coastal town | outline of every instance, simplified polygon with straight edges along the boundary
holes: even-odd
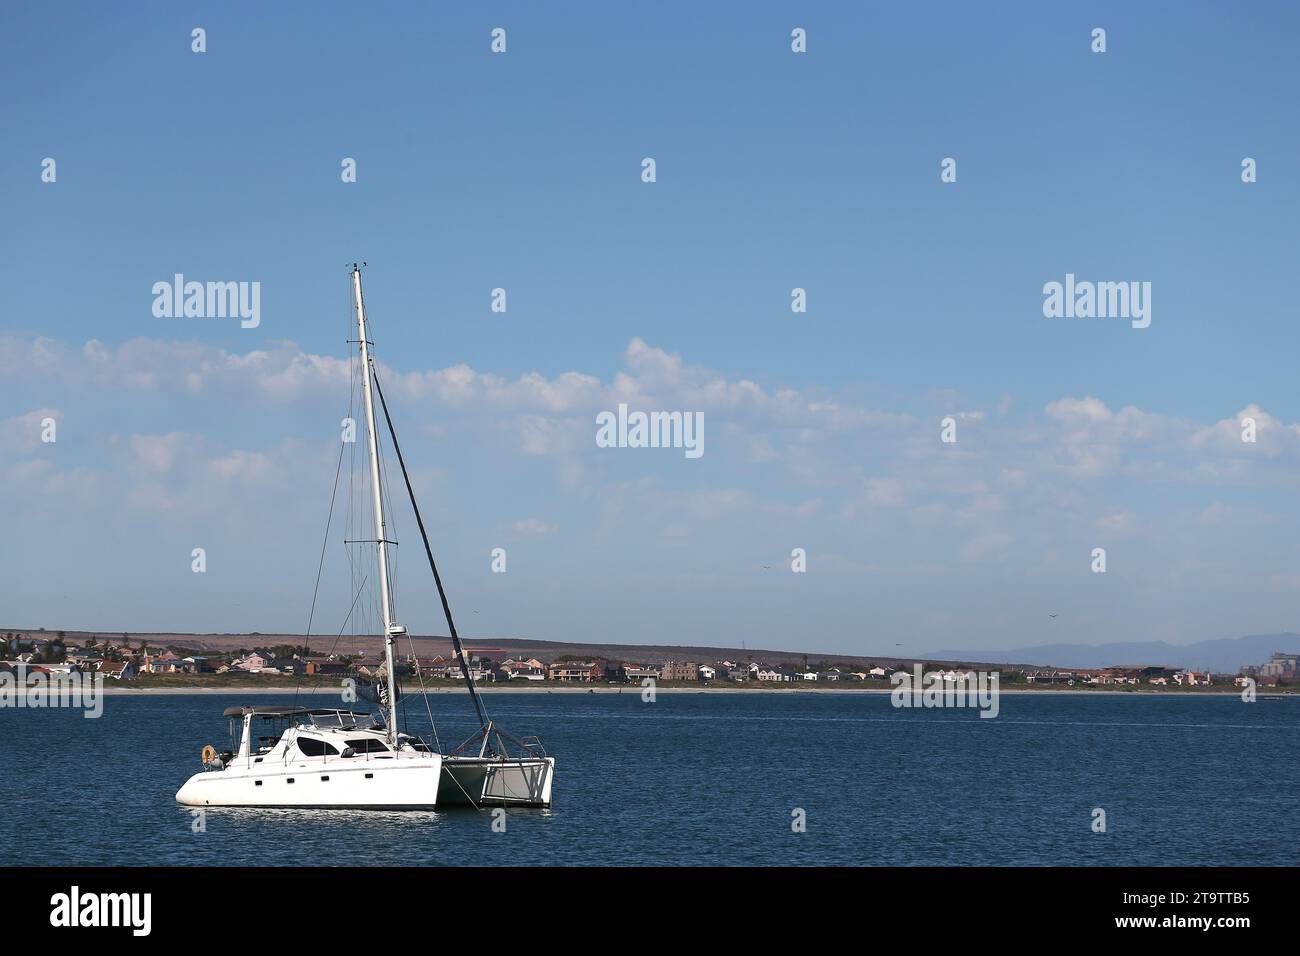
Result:
[[[270,686],[287,678],[309,679],[314,683],[334,683],[348,678],[373,679],[381,673],[383,657],[369,654],[320,654],[300,645],[278,644],[203,654],[176,644],[151,644],[148,637],[90,635],[75,643],[63,632],[7,632],[1,632],[0,671],[49,674],[96,673],[108,679],[144,686],[180,677],[190,686],[266,683]],[[813,661],[807,655],[771,662],[756,660],[614,660],[563,654],[545,661],[536,657],[496,656],[491,648],[467,651],[467,673],[477,684],[522,687],[541,684],[554,685],[641,684],[649,680],[668,685],[775,687],[781,685],[830,687],[889,686],[894,675],[920,663],[946,683],[975,678],[975,669],[967,664],[897,660],[891,664]],[[1300,687],[1300,653],[1275,652],[1267,662],[1243,665],[1236,674],[1215,673],[1158,665],[1124,665],[1101,668],[1048,669],[999,665],[1002,684],[1039,688],[1178,689],[1229,689],[1248,685],[1266,688]],[[420,657],[408,653],[398,662],[398,679],[435,684],[463,681],[460,663],[452,654]]]

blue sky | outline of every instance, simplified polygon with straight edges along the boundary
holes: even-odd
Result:
[[[1179,642],[1294,627],[1300,576],[1292,489],[1300,447],[1294,369],[1297,176],[1295,9],[1283,4],[744,5],[493,4],[232,4],[5,7],[0,38],[8,96],[0,161],[0,467],[10,529],[0,560],[0,625],[121,630],[300,630],[305,625],[347,390],[347,262],[367,259],[366,295],[400,430],[467,635],[760,645],[861,653],[1152,637]],[[704,412],[707,453],[595,448],[593,415],[618,403]],[[1065,277],[1152,283],[1152,324],[1043,318],[1041,286]],[[261,282],[261,323],[153,317],[151,286],[180,272],[192,279]],[[442,632],[409,535],[398,600],[413,631]],[[324,618],[340,623],[350,598],[345,569],[328,571]],[[1257,444],[1241,443],[1238,422],[1248,412],[1262,423]],[[943,416],[959,416],[957,444],[938,441]],[[34,439],[45,416],[60,422],[54,445]],[[490,573],[491,548],[507,548],[508,573]],[[1107,574],[1090,573],[1091,548],[1107,548]],[[190,573],[190,550],[208,550],[208,573]],[[790,52],[791,28],[808,30],[808,53]],[[808,550],[808,573],[789,572],[793,547]],[[939,182],[942,158],[957,158],[958,182]],[[807,289],[808,313],[790,312],[791,288]],[[507,289],[508,312],[488,311],[493,287]],[[507,30],[507,53],[488,52],[493,27]],[[357,159],[357,183],[340,182],[342,158]],[[1241,182],[1242,157],[1258,161],[1258,182]],[[207,53],[191,53],[192,28],[207,30]],[[1107,52],[1090,51],[1092,28],[1107,29]],[[657,183],[640,181],[645,156],[657,160]],[[57,160],[57,182],[41,182],[43,158]]]

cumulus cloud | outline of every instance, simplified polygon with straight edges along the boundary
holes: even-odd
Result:
[[[470,444],[548,464],[564,488],[590,494],[613,464],[594,447],[595,414],[626,403],[634,409],[702,411],[712,439],[704,463],[677,463],[690,492],[680,503],[696,519],[749,509],[789,508],[792,497],[825,503],[832,513],[869,520],[897,510],[923,523],[940,520],[977,533],[967,552],[993,549],[1017,510],[1075,514],[1106,531],[1124,531],[1138,519],[1127,511],[1085,510],[1091,482],[1114,475],[1146,481],[1268,485],[1286,481],[1300,458],[1300,426],[1284,423],[1253,403],[1217,422],[1201,423],[1126,406],[1113,408],[1096,396],[1064,396],[1016,428],[1000,428],[976,408],[953,413],[980,430],[963,432],[955,445],[942,445],[934,413],[881,411],[816,390],[786,386],[772,389],[687,362],[683,357],[634,337],[623,352],[623,369],[607,379],[576,370],[549,376],[532,372],[509,378],[461,364],[434,370],[379,368],[391,403],[399,405],[408,431],[460,448]],[[286,406],[332,408],[355,378],[348,359],[306,353],[288,341],[240,353],[197,342],[136,339],[112,346],[93,340],[78,348],[50,338],[0,337],[0,371],[47,396],[94,401],[100,393],[156,393],[172,402],[217,400],[255,406],[263,423],[287,416]],[[163,431],[107,436],[118,465],[153,482],[275,485],[297,470],[273,441],[259,445],[239,441],[240,435]],[[0,454],[11,462],[32,457],[41,417],[62,415],[45,407],[0,422]],[[740,496],[738,476],[754,466],[764,477]],[[921,398],[961,407],[958,393],[939,390]],[[1254,420],[1257,442],[1241,441],[1244,417]],[[776,482],[790,483],[786,493],[775,493]],[[711,466],[726,469],[702,479]],[[663,518],[665,528],[682,518]]]

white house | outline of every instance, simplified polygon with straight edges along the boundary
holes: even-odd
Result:
[[[136,668],[134,663],[128,660],[115,662],[111,661],[100,661],[97,671],[103,675],[117,679],[132,679],[136,677]]]

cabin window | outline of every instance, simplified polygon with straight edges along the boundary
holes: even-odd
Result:
[[[389,752],[389,748],[385,742],[378,739],[370,738],[346,740],[346,744],[359,754],[364,753],[385,753]]]
[[[318,757],[328,755],[339,755],[339,750],[327,742],[309,737],[300,736],[296,738],[296,743],[300,751],[305,755],[311,757]]]

